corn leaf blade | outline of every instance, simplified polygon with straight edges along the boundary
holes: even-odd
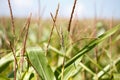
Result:
[[[33,67],[39,75],[43,80],[56,80],[54,76],[54,74],[52,70],[48,64],[47,59],[44,54],[44,52],[42,52],[40,48],[31,48],[33,49],[28,49],[28,57],[29,61]]]

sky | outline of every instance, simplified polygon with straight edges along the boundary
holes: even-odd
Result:
[[[54,14],[55,16],[55,13],[58,3],[60,4],[59,17],[70,17],[71,12],[74,1],[75,0],[10,0],[11,2],[11,4],[13,12],[14,17],[28,17],[28,16],[31,12],[33,16],[37,17],[39,15],[38,12],[38,8],[40,11],[40,16],[44,18],[50,18],[51,16],[50,17],[50,12]],[[120,11],[119,7],[120,3],[120,0],[77,0],[77,4],[75,9],[75,13],[76,17],[83,18],[93,18],[95,15],[96,12],[96,16],[100,18],[102,17],[105,18],[111,18],[113,16],[115,18],[119,18],[120,20]],[[10,16],[9,8],[7,0],[0,0],[0,16]],[[40,3],[40,10],[38,7]]]

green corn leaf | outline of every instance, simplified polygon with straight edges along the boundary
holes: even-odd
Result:
[[[60,51],[54,47],[50,45],[49,44],[49,48],[47,48],[55,52],[59,55],[68,59],[70,59]],[[46,42],[45,44],[44,42],[45,48],[47,46]]]
[[[0,72],[2,72],[5,68],[6,67],[7,67],[10,62],[14,60],[14,58],[12,54],[13,53],[10,53],[6,55],[0,59]]]
[[[45,56],[44,52],[39,48],[31,48],[27,50],[28,52],[28,57],[29,61],[33,67],[39,75],[43,80],[56,80],[54,74],[52,70],[48,64],[47,58]]]
[[[95,66],[101,70],[102,68],[99,64],[86,54],[85,55],[88,59],[88,60],[94,64]]]
[[[14,57],[12,52],[10,53],[9,53],[0,59],[0,72],[4,71],[4,68],[5,70],[8,66],[10,62],[11,63],[13,60],[14,62]],[[19,51],[17,51],[16,54],[17,57],[19,52]]]
[[[6,77],[0,74],[0,80],[11,80]]]
[[[97,76],[98,79],[102,77],[105,73],[109,71],[112,66],[111,63],[109,64],[105,67],[103,68],[104,69],[99,72],[98,73],[98,74],[92,78],[95,80],[95,77]],[[114,59],[113,65],[115,65],[120,62],[120,58],[119,58],[115,60]]]
[[[120,73],[114,73],[113,76],[113,80],[120,80]]]
[[[91,74],[94,75],[95,75],[95,73],[82,63],[81,62],[78,64]]]
[[[63,75],[63,80],[67,80],[71,77],[75,75],[78,71],[81,71],[79,70],[83,68],[79,65],[79,62],[84,58],[82,57],[80,58],[74,63],[66,68],[65,69],[63,74],[64,76]],[[61,80],[61,77],[62,73],[61,73],[58,78],[58,80]]]
[[[34,77],[35,73],[34,69],[32,68],[34,67],[29,67],[28,71],[26,72],[24,78],[21,80],[32,80],[32,78],[35,78],[37,77]],[[31,78],[32,75],[34,76],[32,77]],[[35,79],[35,80],[36,80],[37,79]]]
[[[78,54],[74,56],[74,57],[67,61],[64,67],[66,68],[72,64],[80,57],[86,53],[91,50],[97,45],[101,42],[105,40],[107,38],[112,35],[120,29],[120,25],[118,25],[113,28],[109,30],[103,34],[101,35],[97,38],[93,40],[85,46],[80,50],[76,53]],[[57,68],[54,74],[56,75],[57,78],[58,76],[61,72],[61,68],[63,67],[61,66]]]

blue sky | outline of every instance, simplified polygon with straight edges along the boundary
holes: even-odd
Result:
[[[77,5],[75,11],[75,15],[80,18],[90,18],[94,17],[95,13],[95,1],[96,3],[96,12],[97,17],[111,18],[112,15],[115,18],[120,18],[120,11],[119,7],[120,3],[120,0],[78,0],[77,3]],[[75,0],[40,0],[40,6],[41,16],[44,18],[49,18],[50,16],[50,12],[52,12],[54,14],[57,7],[58,3],[60,3],[60,6],[59,17],[69,17],[71,12],[74,1]],[[15,17],[27,17],[30,12],[32,12],[33,16],[37,16],[38,14],[38,0],[11,0],[11,4],[13,9],[13,13]],[[9,10],[7,0],[0,0],[0,16],[9,16]]]

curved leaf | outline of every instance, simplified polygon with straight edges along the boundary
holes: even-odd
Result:
[[[10,53],[9,53],[0,59],[0,72],[4,71],[4,68],[5,70],[8,66],[10,62],[11,63],[13,60],[14,62],[14,57],[12,52]],[[17,51],[16,54],[17,57],[19,52],[19,51]]]
[[[28,51],[28,57],[30,62],[39,75],[43,80],[56,80],[54,74],[52,70],[48,64],[47,58],[45,56],[44,52],[39,48],[30,48]]]

